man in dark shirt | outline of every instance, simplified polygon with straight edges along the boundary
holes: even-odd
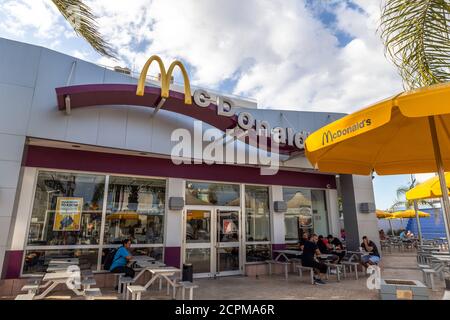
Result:
[[[367,236],[362,237],[363,241],[361,244],[361,248],[366,252],[370,254],[368,255],[361,257],[361,261],[364,266],[364,267],[368,268],[369,265],[377,265],[380,261],[380,256],[377,247],[373,241],[369,240]]]
[[[331,253],[339,257],[338,263],[345,257],[346,253],[346,251],[344,250],[342,242],[337,238],[332,235],[327,235],[328,243],[332,246],[331,251]]]
[[[315,284],[326,284],[321,278],[321,274],[325,274],[327,271],[327,266],[324,264],[317,261],[315,257],[321,254],[317,245],[318,240],[318,236],[314,233],[307,242],[306,240],[303,247],[302,262],[302,266],[309,267],[313,268],[316,275],[314,278]]]

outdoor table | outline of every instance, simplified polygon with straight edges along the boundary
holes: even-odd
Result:
[[[141,255],[139,256],[133,256],[130,261],[132,262],[149,261],[155,261],[155,258],[149,256]]]
[[[42,281],[47,282],[43,285],[39,287],[41,288],[45,288],[45,290],[39,295],[34,297],[35,300],[43,299],[53,290],[59,285],[62,284],[66,285],[68,289],[74,292],[74,293],[79,296],[84,294],[78,290],[74,288],[70,288],[68,285],[68,281],[70,280],[73,275],[73,273],[65,271],[61,271],[63,272],[47,273],[45,274]]]
[[[79,259],[77,258],[69,258],[65,259],[51,259],[49,263],[50,264],[57,264],[72,263],[77,264],[79,263]]]
[[[328,260],[330,259],[335,255],[331,254],[322,254],[316,257],[319,259],[322,260]]]
[[[53,266],[49,266],[46,270],[47,273],[62,272],[67,270],[70,265],[55,265]]]
[[[292,255],[297,257],[301,257],[303,253],[302,251],[294,250],[274,250],[273,252],[278,254],[276,258],[273,260],[278,261],[282,256],[285,260],[286,261],[290,261],[290,259],[286,256],[288,255]]]
[[[168,283],[168,284],[174,288],[175,288],[175,281],[170,278],[171,277],[175,275],[176,273],[180,273],[181,271],[180,269],[173,267],[169,267],[165,268],[152,268],[154,269],[148,268],[147,270],[152,274],[152,278],[149,281],[143,288],[147,289],[158,279],[165,279]]]
[[[163,263],[158,261],[140,261],[135,263],[138,268],[151,268],[159,267],[163,267],[167,266]]]

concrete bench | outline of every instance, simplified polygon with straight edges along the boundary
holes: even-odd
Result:
[[[142,293],[147,291],[144,286],[136,285],[131,285],[127,287],[126,301],[127,300],[129,299],[129,294],[131,294],[131,300],[141,300],[141,297]]]
[[[269,275],[272,275],[272,265],[279,265],[283,266],[284,269],[285,279],[288,279],[288,270],[290,263],[290,262],[279,261],[275,260],[266,260],[266,264],[267,262],[269,266]]]
[[[352,269],[354,269],[356,280],[358,280],[359,279],[358,268],[360,264],[358,262],[344,261],[340,264],[343,265],[344,274],[346,274],[346,270],[347,266],[349,268],[349,272],[352,272]]]
[[[84,290],[89,289],[92,287],[90,286],[96,285],[96,280],[93,278],[86,278],[82,280],[81,281],[81,285],[83,289]]]
[[[123,277],[119,277],[119,292],[122,292],[123,297],[124,301],[126,299],[127,287],[131,284],[132,284],[136,281],[132,278],[130,277],[121,276]]]
[[[315,283],[314,278],[314,269],[312,267],[300,266],[302,265],[298,266],[297,267],[299,274],[300,277],[303,278],[303,271],[308,272],[309,272],[310,276],[310,280],[312,285],[316,284]]]
[[[93,298],[102,296],[101,290],[98,288],[93,288],[89,289],[85,289],[83,292],[85,298],[89,300],[92,300]]]
[[[122,293],[121,288],[122,290],[120,283],[120,278],[125,276],[125,273],[110,273],[114,275],[115,279],[115,284],[117,287],[118,293]]]
[[[326,263],[327,267],[326,279],[328,280],[331,274],[331,270],[335,270],[336,272],[337,281],[340,282],[341,280],[341,274],[343,274],[345,278],[345,270],[343,265],[339,264]]]
[[[15,299],[16,300],[34,300],[32,299],[36,296],[35,295],[34,293],[27,293],[29,294],[25,294],[17,295]]]
[[[27,291],[28,294],[37,294],[39,290],[39,285],[37,284],[27,284],[21,288],[21,291]]]
[[[200,286],[193,284],[195,283],[185,281],[183,282],[179,282],[180,286],[181,284],[182,294],[182,300],[185,300],[185,290],[188,289],[190,290],[189,295],[189,300],[193,300],[193,290],[199,287]]]
[[[422,269],[424,283],[428,286],[434,291],[435,289],[434,276],[437,272],[437,271],[431,268],[427,269]]]

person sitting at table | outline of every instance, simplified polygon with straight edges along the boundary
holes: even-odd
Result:
[[[304,250],[303,249],[305,242],[309,241],[309,236],[308,232],[303,232],[302,236],[299,242],[299,246],[300,250]]]
[[[381,240],[387,240],[387,237],[383,229],[382,228],[379,232],[380,241]]]
[[[111,264],[110,271],[113,273],[125,273],[125,276],[129,277],[134,278],[135,274],[134,270],[128,266],[128,264],[132,258],[132,256],[129,251],[131,247],[131,239],[126,239],[122,241],[122,245],[117,251],[114,256],[113,260]]]
[[[316,234],[312,234],[309,240],[305,241],[303,248],[302,261],[302,265],[306,267],[310,267],[314,269],[315,276],[314,277],[314,283],[320,285],[325,283],[321,278],[321,274],[326,274],[328,267],[323,263],[317,261],[316,257],[320,256],[321,253],[317,245],[318,240],[318,236]]]
[[[344,257],[345,257],[346,253],[346,252],[344,249],[342,242],[336,237],[330,234],[327,237],[330,248],[330,253],[337,256],[338,258],[337,264],[338,262],[339,264]]]
[[[373,241],[369,240],[367,236],[364,236],[362,239],[361,248],[366,252],[370,254],[361,257],[361,262],[364,267],[367,268],[371,265],[378,265],[380,261],[380,256],[376,245]]]
[[[328,256],[327,260],[331,262],[332,263],[336,263],[339,259],[339,257],[331,252],[332,247],[328,242],[328,240],[321,235],[318,237],[317,247],[318,245],[319,251],[323,254],[327,254]]]

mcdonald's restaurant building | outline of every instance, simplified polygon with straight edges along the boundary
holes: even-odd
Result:
[[[254,101],[200,89],[190,92],[174,84],[168,89],[172,72],[161,71],[163,85],[148,78],[140,96],[136,93],[139,76],[122,69],[110,69],[44,48],[0,38],[0,264],[2,268],[2,279],[15,279],[45,271],[49,259],[55,257],[83,257],[95,272],[103,273],[102,261],[106,252],[126,238],[132,239],[132,253],[149,255],[170,265],[178,267],[192,262],[195,275],[207,277],[252,274],[279,249],[296,247],[303,232],[340,236],[341,230],[345,229],[347,247],[357,249],[363,234],[378,242],[377,222],[374,213],[374,198],[371,177],[353,176],[317,172],[304,156],[302,145],[308,132],[312,132],[345,115],[326,112],[311,112],[259,109]],[[198,161],[196,150],[182,163],[175,163],[171,156],[177,142],[172,138],[177,129],[195,135],[200,120],[202,132],[214,128],[222,132],[235,127],[258,126],[285,130],[287,138],[279,143],[279,170],[274,174],[262,174],[263,164],[233,157],[233,163],[209,163],[205,159]],[[235,145],[248,156],[259,149],[246,138]],[[299,109],[308,107],[299,102]]]

